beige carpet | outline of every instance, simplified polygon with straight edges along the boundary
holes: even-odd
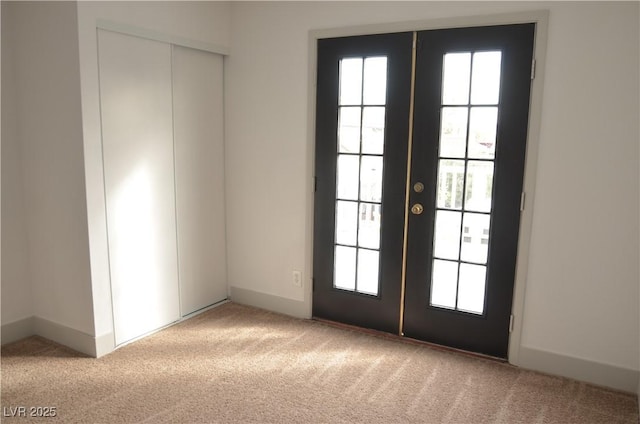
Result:
[[[34,337],[3,347],[1,369],[3,415],[11,415],[9,407],[26,406],[57,407],[57,418],[37,419],[3,417],[3,422],[126,423],[205,423],[209,422],[328,423],[637,423],[638,407],[635,396],[607,390],[571,380],[538,374],[492,361],[377,337],[229,303],[120,349],[100,359],[87,358],[59,345]]]

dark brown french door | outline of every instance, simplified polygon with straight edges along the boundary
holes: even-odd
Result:
[[[313,312],[314,316],[506,358],[516,258],[528,118],[531,68],[535,25],[525,24],[403,33],[319,40],[318,50]]]

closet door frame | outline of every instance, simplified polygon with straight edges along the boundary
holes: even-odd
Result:
[[[515,277],[512,313],[513,317],[509,338],[508,361],[516,365],[522,364],[520,353],[526,282],[533,218],[533,210],[541,118],[542,99],[549,14],[547,10],[537,10],[493,15],[447,18],[432,20],[389,23],[309,31],[308,93],[307,164],[309,170],[310,188],[307,197],[306,237],[305,256],[308,268],[312,270],[313,258],[314,189],[315,161],[314,153],[315,141],[317,43],[319,39],[373,34],[453,28],[530,23],[536,23],[536,32],[534,44],[535,76],[532,69],[531,101],[530,105],[523,193],[524,203],[520,221],[516,278]],[[313,282],[311,287],[305,291],[305,303],[308,316],[311,316]]]

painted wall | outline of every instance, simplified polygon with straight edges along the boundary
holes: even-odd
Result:
[[[639,228],[638,131],[638,5],[633,3],[526,3],[522,2],[468,3],[409,2],[295,3],[238,2],[232,4],[231,48],[226,70],[227,217],[229,286],[264,293],[310,305],[311,237],[312,203],[310,199],[313,142],[308,139],[308,96],[309,30],[347,26],[479,15],[543,9],[550,10],[548,48],[533,224],[522,338],[523,346],[638,371]],[[293,269],[304,271],[305,288],[293,287],[290,276]]]
[[[1,77],[2,95],[1,141],[2,159],[1,168],[2,197],[1,206],[2,225],[1,240],[2,263],[1,276],[1,292],[2,296],[1,319],[2,325],[33,316],[33,305],[30,280],[28,274],[28,255],[24,205],[21,148],[18,136],[18,118],[16,108],[16,81],[14,53],[14,46],[17,33],[14,3],[1,2],[2,20],[1,26],[2,32],[1,45],[2,62]]]
[[[26,228],[28,251],[28,277],[33,295],[33,309],[29,311],[25,277],[19,272],[15,275],[16,279],[2,279],[3,302],[14,302],[9,296],[18,292],[22,294],[14,301],[24,303],[24,309],[14,312],[7,319],[17,318],[31,314],[87,334],[93,333],[86,211],[80,106],[78,46],[76,9],[73,3],[23,2],[10,5],[13,37],[9,40],[13,49],[13,84],[9,84],[15,91],[15,116],[14,149],[19,149],[11,164],[14,172],[21,167],[23,186],[24,206],[21,212],[19,203],[20,177],[13,181],[3,179],[3,207],[5,202],[5,187],[11,185],[8,191],[18,202],[14,214],[21,213],[24,220],[6,221],[16,216],[3,216],[3,228],[17,225],[15,237],[19,238],[20,225]],[[17,264],[24,265],[24,244],[11,254],[3,248],[3,261],[6,265],[14,252],[19,258]]]
[[[537,186],[523,334],[523,345],[638,370],[638,282],[639,228],[638,141],[640,136],[638,124],[640,90],[638,4],[617,5],[609,3],[554,7],[550,23]]]
[[[95,333],[96,337],[109,336],[113,329],[105,211],[101,143],[96,28],[97,21],[103,20],[131,26],[161,34],[217,45],[224,49],[228,48],[230,32],[230,8],[227,2],[77,2],[80,61],[80,72],[82,107],[82,119],[84,139],[84,155],[87,201],[85,209],[88,216],[92,289],[95,320]]]

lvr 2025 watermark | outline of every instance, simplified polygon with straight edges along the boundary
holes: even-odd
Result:
[[[3,417],[27,417],[48,418],[57,417],[57,407],[46,407],[36,406],[32,407],[18,406],[13,407],[9,406],[7,407],[3,407]]]

